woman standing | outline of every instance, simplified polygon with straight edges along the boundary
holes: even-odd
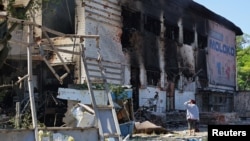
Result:
[[[195,100],[191,99],[191,100],[184,102],[184,104],[186,108],[186,114],[187,124],[188,122],[189,135],[195,135],[195,131],[197,127],[197,125],[199,121],[199,109],[197,105],[196,104]]]

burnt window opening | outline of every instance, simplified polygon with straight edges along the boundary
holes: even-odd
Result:
[[[199,48],[203,49],[207,47],[207,37],[205,36],[198,35],[198,48]]]
[[[152,70],[146,70],[147,80],[147,84],[150,85],[155,86],[159,85],[160,77],[160,71]]]
[[[17,6],[13,8],[12,9],[11,13],[13,17],[15,17],[19,19],[26,19],[27,17],[26,13],[25,15],[26,12],[24,7],[21,7]]]
[[[178,73],[178,69],[176,68],[168,68],[166,71],[167,77],[167,81],[172,82],[177,84],[178,81],[177,81],[179,77]]]
[[[165,41],[165,55],[164,57],[166,65],[165,66],[165,70],[167,74],[167,78],[169,82],[170,81],[175,82],[176,76],[177,74],[178,76],[179,70],[178,65],[177,54],[177,50],[176,41],[171,40],[166,38]]]
[[[61,0],[60,2],[50,1],[46,2],[42,4],[42,25],[43,25],[51,29],[67,34],[75,34],[75,2],[70,0]],[[56,37],[56,35],[49,33],[49,37]]]
[[[130,39],[136,31],[134,29],[130,28],[126,28],[122,30],[124,31],[123,32],[121,38],[121,43],[123,48],[133,48],[133,44],[132,46]]]
[[[166,27],[165,32],[164,34],[165,38],[172,40],[176,40],[177,42],[179,35],[179,30],[178,26],[171,25],[169,24],[165,24],[165,29]]]
[[[192,45],[190,44],[194,43],[194,32],[189,30],[184,29],[183,35],[184,39],[184,44]]]
[[[139,12],[133,11],[129,9],[125,8],[127,7],[122,7],[122,11],[121,13],[123,20],[123,33],[121,37],[121,42],[123,47],[132,47],[132,45],[130,43],[130,38],[132,34],[136,31],[140,31],[140,25],[141,13]]]
[[[207,81],[208,77],[207,79],[207,68],[206,63],[203,62],[207,62],[206,59],[207,52],[206,49],[202,48],[198,48],[197,53],[197,57],[196,55],[197,59],[196,64],[195,70],[196,68],[196,76],[200,77],[199,78],[199,81],[205,81],[203,82]]]
[[[8,24],[6,19],[6,20],[2,22],[0,21],[0,38],[2,41],[4,38],[9,38],[5,36],[8,35],[7,32],[8,29],[7,29],[7,24]],[[0,51],[0,54],[1,54],[2,50]],[[1,64],[1,63],[0,63]],[[0,65],[1,66],[1,65]]]
[[[140,31],[140,29],[141,25],[140,27],[141,12],[134,11],[126,8],[124,7],[122,7],[122,12],[121,12],[123,23],[123,28],[128,29],[133,29],[139,31]]]
[[[161,22],[157,19],[153,17],[148,15],[144,15],[144,29],[147,30],[147,31],[152,33],[158,36],[160,35],[161,26]]]
[[[221,104],[226,103],[226,97],[221,95],[222,94],[217,94],[219,95],[215,95],[214,98],[214,105],[218,105]]]
[[[207,46],[207,28],[206,26],[208,25],[207,20],[206,20],[202,18],[197,18],[196,21],[195,28],[196,26],[196,31],[198,35],[198,48],[203,49]]]

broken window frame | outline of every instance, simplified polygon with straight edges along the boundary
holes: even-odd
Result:
[[[161,31],[161,21],[154,17],[150,15],[144,14],[143,17],[143,22],[144,20],[143,26],[145,30],[154,34],[157,36],[159,36]]]
[[[160,77],[161,74],[160,71],[158,71],[154,69],[153,71],[153,69],[149,70],[150,69],[146,70],[147,81],[147,85],[156,86],[158,86],[159,85]]]

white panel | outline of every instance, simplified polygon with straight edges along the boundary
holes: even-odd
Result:
[[[154,98],[155,94],[155,92],[158,92],[159,96],[159,98],[156,104],[157,105],[156,112],[160,113],[164,113],[166,110],[166,91],[161,91],[155,88],[149,87],[145,88],[147,89],[139,89],[139,106],[143,106],[147,105],[148,101],[150,98]]]
[[[72,100],[79,101],[84,104],[91,104],[91,100],[90,95],[88,90],[79,90],[67,88],[59,88],[58,90],[58,94],[57,98],[68,100]],[[94,90],[94,93],[97,105],[107,105],[107,99],[108,101],[107,95],[106,95],[104,90]]]

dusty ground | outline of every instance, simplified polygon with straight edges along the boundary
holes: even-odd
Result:
[[[139,132],[135,132],[130,138],[125,138],[125,140],[123,141],[207,141],[208,139],[208,132],[207,125],[209,125],[205,123],[210,123],[210,124],[214,122],[214,119],[222,119],[217,121],[213,124],[215,124],[246,125],[250,125],[250,118],[243,119],[239,118],[233,114],[224,114],[212,113],[204,114],[202,117],[202,121],[204,121],[204,123],[200,123],[199,127],[200,131],[201,132],[196,132],[196,136],[190,136],[187,131],[187,123],[185,119],[185,113],[175,112],[167,117],[168,121],[167,124],[164,124],[165,119],[161,117],[154,117],[155,121],[154,124],[151,122],[145,121],[140,123],[139,125],[135,126],[138,131],[139,128]]]
[[[167,129],[168,131],[169,132],[159,134],[153,133],[149,134],[139,133],[133,134],[131,138],[125,139],[125,141],[207,141],[207,126],[205,125],[200,125],[200,132],[196,132],[196,135],[194,136],[190,136],[187,131],[187,127],[183,126],[184,127],[172,128]]]

